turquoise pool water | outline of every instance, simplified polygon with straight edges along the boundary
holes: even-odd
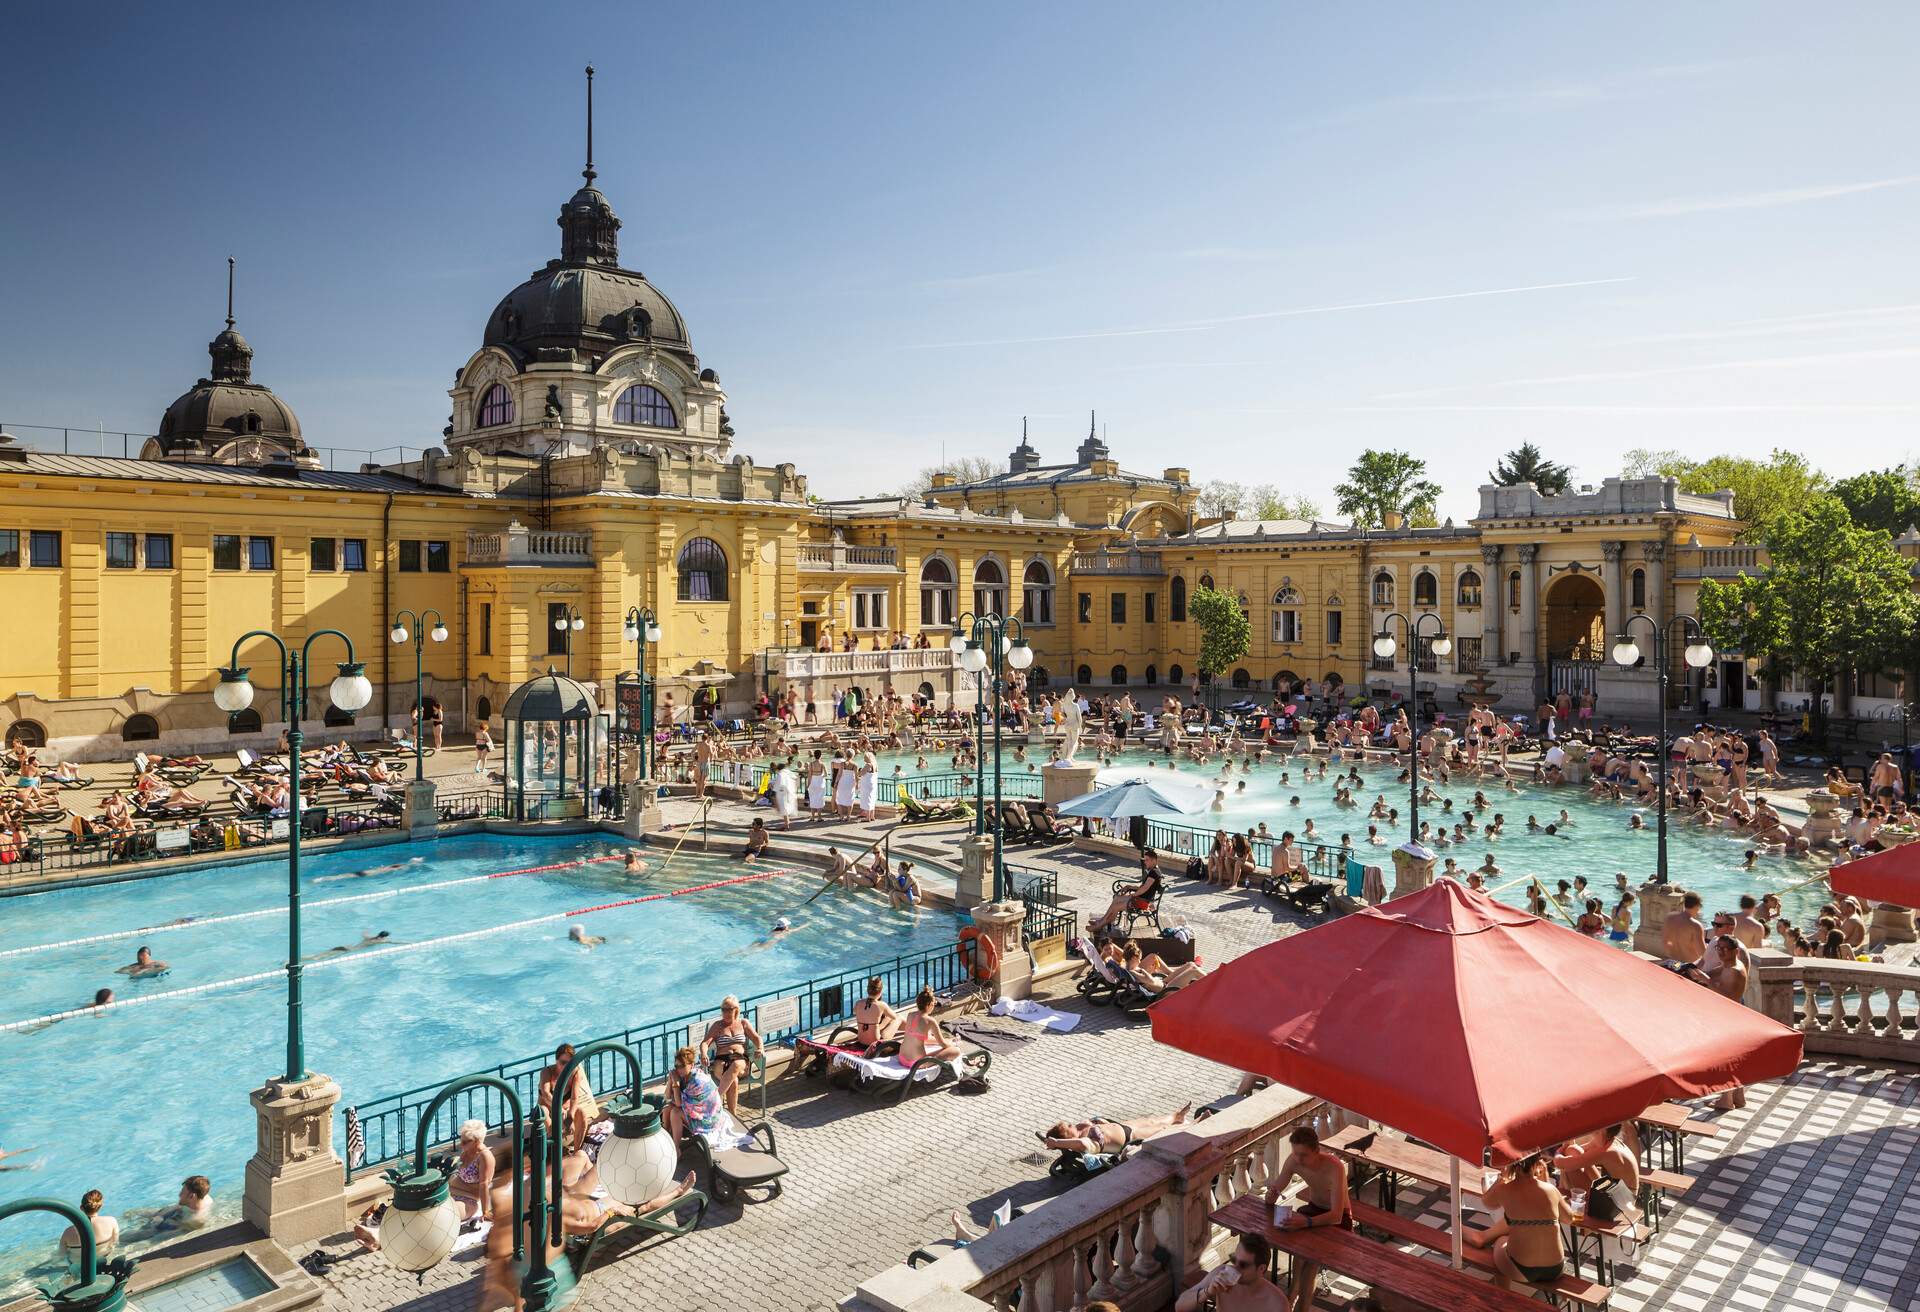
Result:
[[[684,853],[663,870],[664,848],[642,849],[655,871],[630,877],[617,859],[629,846],[601,834],[568,838],[463,837],[309,857],[303,863],[303,951],[312,955],[387,930],[394,945],[310,961],[304,987],[308,1065],[336,1078],[348,1105],[608,1032],[714,1005],[727,992],[746,995],[954,940],[956,916],[934,909],[913,920],[871,894],[835,894],[801,905],[821,884],[814,870],[553,920],[568,911],[739,876],[753,869],[727,856]],[[5,1162],[0,1200],[44,1194],[73,1201],[96,1187],[130,1234],[147,1210],[173,1203],[181,1178],[198,1172],[212,1178],[219,1216],[237,1215],[242,1169],[254,1146],[248,1091],[285,1064],[285,858],[0,901],[0,1148],[38,1150]],[[0,1236],[0,1289],[52,1250],[60,1224],[17,1217]],[[143,1003],[34,1028],[19,1024],[87,1003],[101,986]],[[145,943],[170,969],[143,980],[116,973]],[[592,950],[567,940],[572,925],[608,941]],[[768,928],[779,915],[792,917],[793,931],[768,944]],[[580,862],[552,870],[485,879],[505,871]],[[262,973],[262,980],[177,993]],[[440,944],[428,941],[517,925]]]

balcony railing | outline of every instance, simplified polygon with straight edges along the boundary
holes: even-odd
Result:
[[[837,652],[773,652],[768,655],[769,673],[792,680],[852,676],[885,676],[897,674],[946,673],[954,668],[954,658],[950,648],[943,645],[922,649],[910,648],[893,650]]]
[[[1094,551],[1072,553],[1071,573],[1078,575],[1138,576],[1159,576],[1165,573],[1160,552],[1128,548],[1117,551],[1102,548]]]
[[[479,566],[518,566],[575,567],[594,563],[591,531],[555,531],[530,529],[515,520],[501,531],[469,531],[465,564]]]
[[[888,546],[855,545],[842,542],[800,544],[799,565],[802,570],[815,572],[899,572],[897,548]]]
[[[1683,548],[1676,557],[1676,578],[1733,578],[1743,573],[1757,575],[1764,569],[1762,548],[1752,546]]]

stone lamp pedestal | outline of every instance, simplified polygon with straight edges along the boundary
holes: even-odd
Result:
[[[1840,799],[1823,788],[1808,792],[1805,799],[1808,810],[1808,818],[1803,829],[1803,836],[1811,847],[1834,846],[1841,842],[1844,836],[1845,812],[1838,810]]]
[[[1023,938],[1023,925],[1026,908],[1018,899],[997,903],[982,903],[971,908],[971,914],[983,937],[989,938],[997,949],[998,961],[990,986],[996,998],[1022,999],[1031,996],[1032,966]]]
[[[637,779],[627,784],[621,826],[622,835],[635,840],[662,828],[663,818],[657,803],[658,789],[656,781],[649,779]]]
[[[1433,883],[1436,856],[1431,850],[1410,842],[1394,849],[1392,853],[1395,881],[1389,899],[1395,899],[1423,890]]]
[[[1634,950],[1658,958],[1665,958],[1664,927],[1667,917],[1682,909],[1682,899],[1687,890],[1676,884],[1663,884],[1650,880],[1635,892],[1640,915],[1632,940]]]
[[[1074,799],[1092,792],[1100,768],[1096,765],[1068,764],[1053,764],[1042,768],[1043,790],[1043,801],[1050,806]]]
[[[243,1219],[285,1247],[339,1233],[345,1222],[344,1164],[333,1148],[333,1112],[342,1094],[338,1085],[325,1074],[310,1073],[301,1081],[272,1080],[249,1095],[257,1117],[257,1149],[244,1171]]]
[[[437,830],[437,787],[433,781],[424,778],[410,781],[407,785],[403,805],[403,826],[412,840],[433,838]]]
[[[985,902],[992,894],[992,864],[993,842],[991,832],[961,839],[961,869],[956,881],[955,906],[969,906]]]

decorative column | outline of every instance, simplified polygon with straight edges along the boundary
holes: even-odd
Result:
[[[1521,609],[1519,625],[1519,642],[1521,663],[1531,668],[1538,663],[1538,595],[1536,562],[1539,549],[1538,544],[1526,543],[1518,545],[1517,552],[1521,567]]]
[[[1625,543],[1617,540],[1602,542],[1604,559],[1605,617],[1606,626],[1604,654],[1623,630],[1625,607],[1622,561]]]
[[[403,825],[412,839],[434,838],[437,830],[437,786],[431,779],[422,778],[408,781],[403,806]]]
[[[344,1165],[333,1149],[333,1113],[342,1091],[329,1076],[312,1072],[302,1081],[272,1080],[249,1095],[257,1117],[257,1151],[245,1166],[242,1218],[286,1248],[339,1232],[346,1225]]]
[[[1668,610],[1666,599],[1664,564],[1666,553],[1666,543],[1660,539],[1640,543],[1647,575],[1647,592],[1645,614],[1656,624],[1664,628],[1667,622]],[[1683,663],[1677,671],[1673,671],[1674,658],[1678,653],[1670,650],[1668,654],[1669,672],[1671,676],[1668,700],[1669,710],[1673,704],[1671,694],[1677,688],[1684,702],[1692,693],[1692,670]],[[1656,683],[1655,698],[1659,697]],[[1652,671],[1657,678],[1659,671]]]
[[[1636,901],[1640,915],[1632,940],[1633,950],[1658,958],[1664,958],[1664,928],[1667,917],[1682,909],[1682,900],[1687,890],[1675,883],[1662,885],[1650,879],[1636,890]]]
[[[999,903],[982,903],[971,907],[972,918],[985,937],[991,940],[997,950],[998,962],[990,985],[996,998],[1022,999],[1031,995],[1032,965],[1022,936],[1026,904],[1016,899]]]
[[[1436,856],[1432,851],[1422,846],[1409,842],[1394,849],[1392,853],[1395,875],[1395,882],[1390,899],[1396,899],[1425,889],[1433,883]]]
[[[1492,619],[1491,632],[1485,636],[1491,638],[1491,654],[1489,659],[1487,645],[1483,639],[1483,663],[1497,666],[1506,663],[1506,651],[1504,635],[1504,622],[1506,610],[1506,590],[1502,563],[1503,547],[1498,544],[1487,544],[1480,548],[1486,575],[1484,593],[1487,599],[1484,610]]]
[[[992,894],[992,861],[993,841],[991,832],[979,835],[970,835],[960,841],[962,861],[961,869],[956,882],[955,905],[972,906],[986,901]]]

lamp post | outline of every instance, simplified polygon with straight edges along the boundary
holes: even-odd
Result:
[[[553,621],[554,630],[563,634],[563,645],[567,677],[571,676],[571,635],[584,629],[584,619],[576,607],[568,606],[562,614]]]
[[[979,712],[989,708],[993,719],[994,812],[991,827],[993,846],[992,899],[996,904],[1006,899],[1003,830],[1000,807],[1002,781],[1001,760],[1004,687],[1003,666],[1022,671],[1032,665],[1033,651],[1024,638],[1020,620],[991,612],[976,614],[969,612],[957,617],[949,645],[957,654],[960,668],[976,676],[976,732],[978,769],[976,794],[979,801],[980,821],[984,824],[985,800],[985,731]],[[991,678],[983,684],[979,676],[991,668]],[[987,701],[988,684],[992,693],[990,707]],[[977,825],[976,835],[986,832]]]
[[[301,998],[300,854],[301,850],[301,721],[307,700],[311,647],[316,640],[327,635],[341,639],[348,659],[337,663],[337,673],[328,690],[332,704],[351,714],[365,707],[372,698],[372,687],[361,664],[355,661],[352,640],[336,629],[321,629],[308,637],[298,650],[291,649],[278,635],[266,630],[252,630],[235,641],[228,666],[219,670],[220,680],[212,693],[217,707],[231,715],[250,707],[255,695],[248,668],[239,666],[241,645],[256,636],[270,640],[280,652],[282,717],[288,728],[289,764],[289,902],[287,1056],[286,1082],[297,1083],[306,1078]]]
[[[126,1304],[126,1284],[137,1265],[137,1259],[121,1258],[101,1263],[91,1219],[71,1204],[50,1198],[30,1197],[0,1204],[0,1220],[32,1212],[47,1212],[58,1216],[70,1223],[79,1238],[77,1282],[61,1290],[41,1289],[39,1293],[53,1312],[119,1312]]]
[[[1684,649],[1684,660],[1693,669],[1704,668],[1713,658],[1713,651],[1697,618],[1684,614],[1671,617],[1664,626],[1642,612],[1629,617],[1611,648],[1614,662],[1629,668],[1641,659],[1641,650],[1630,635],[1635,622],[1645,624],[1653,634],[1655,663],[1657,667],[1659,696],[1657,864],[1655,883],[1668,884],[1668,761],[1670,750],[1668,725],[1670,669],[1669,642],[1675,625],[1691,640]]]
[[[1418,685],[1417,680],[1423,642],[1434,657],[1445,657],[1452,651],[1452,641],[1446,634],[1444,622],[1437,613],[1424,612],[1411,619],[1398,611],[1386,615],[1371,647],[1375,655],[1390,661],[1398,648],[1390,627],[1397,620],[1407,633],[1409,650],[1410,786],[1410,842],[1419,842],[1420,752]],[[1427,621],[1432,621],[1434,627],[1431,633],[1424,627]]]
[[[661,642],[663,636],[652,608],[635,606],[626,613],[623,637],[636,645],[636,663],[641,685],[641,745],[639,761],[641,779],[651,779],[650,760],[652,745],[654,704],[653,683],[648,668],[648,649]]]
[[[416,657],[415,688],[415,734],[416,782],[424,777],[423,737],[426,719],[422,693],[424,644],[429,638],[436,643],[446,642],[448,631],[438,611],[429,608],[416,615],[412,611],[403,609],[396,618],[388,636],[394,644],[405,644],[411,635]],[[428,630],[428,616],[432,621],[432,628]]]
[[[561,1201],[565,1133],[560,1120],[577,1071],[586,1059],[605,1050],[620,1053],[633,1079],[630,1094],[607,1105],[615,1124],[614,1136],[601,1149],[600,1176],[610,1195],[622,1203],[639,1204],[658,1196],[672,1176],[676,1149],[659,1127],[660,1098],[639,1095],[643,1072],[631,1047],[606,1039],[579,1048],[554,1086],[554,1106],[527,1117],[512,1085],[491,1075],[470,1075],[444,1086],[428,1105],[418,1123],[413,1161],[385,1173],[395,1195],[381,1230],[381,1251],[397,1269],[421,1276],[449,1256],[459,1232],[459,1210],[450,1200],[447,1171],[426,1162],[433,1117],[446,1102],[465,1090],[483,1086],[498,1091],[510,1111],[513,1259],[523,1273],[520,1286],[525,1312],[547,1312],[556,1302],[560,1287],[548,1260],[548,1248],[565,1242]]]

